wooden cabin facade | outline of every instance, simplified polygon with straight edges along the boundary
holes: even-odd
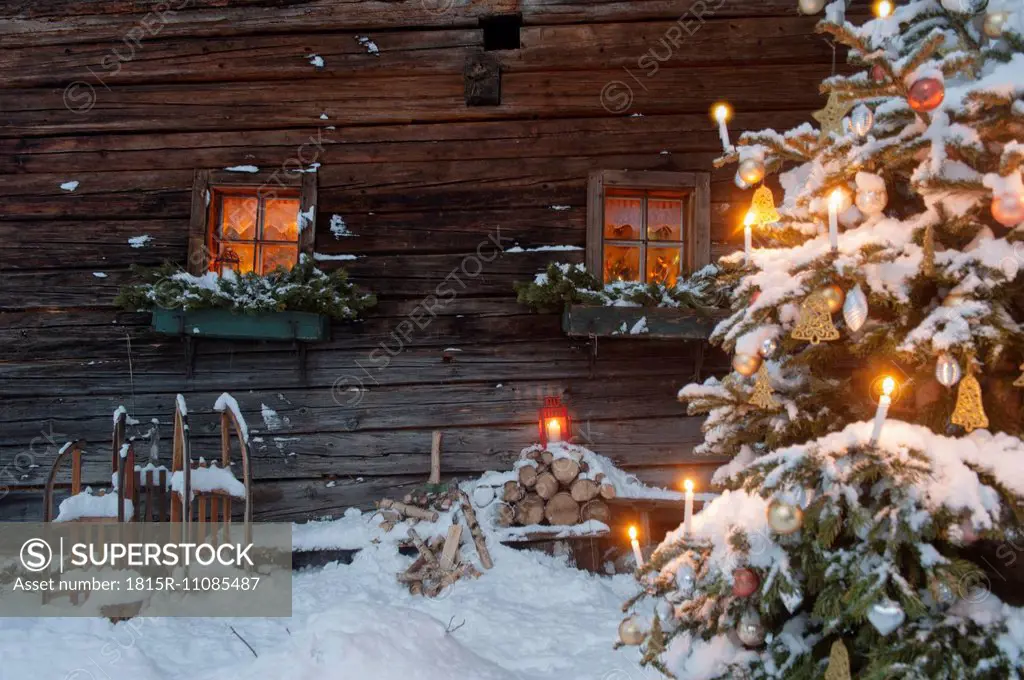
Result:
[[[571,411],[579,441],[654,484],[677,484],[685,466],[706,480],[717,462],[694,457],[701,421],[688,417],[674,395],[684,383],[727,368],[727,360],[693,340],[567,338],[558,314],[535,314],[517,303],[512,283],[529,280],[549,262],[602,262],[593,227],[595,177],[628,177],[642,194],[646,178],[682,178],[686,226],[671,238],[686,270],[731,251],[750,195],[734,186],[733,170],[711,171],[722,145],[708,110],[717,99],[734,104],[733,130],[793,127],[823,105],[817,84],[834,69],[834,51],[790,0],[90,0],[12,0],[0,18],[0,467],[0,519],[38,519],[45,475],[64,441],[84,439],[96,452],[83,468],[84,483],[109,483],[110,415],[122,403],[137,421],[137,457],[154,448],[167,457],[175,395],[184,394],[191,410],[193,455],[216,450],[218,435],[213,403],[224,390],[237,397],[250,427],[256,520],[293,520],[334,514],[424,481],[433,430],[443,430],[443,474],[463,477],[508,467],[522,448],[537,440],[537,412],[546,396],[560,395]],[[301,348],[289,342],[198,340],[187,357],[183,339],[153,333],[149,314],[123,311],[112,304],[119,287],[132,280],[131,266],[174,262],[203,270],[210,216],[202,190],[230,185],[231,167],[240,185],[281,181],[283,199],[300,200],[313,225],[295,246],[314,254],[323,269],[341,266],[381,300],[362,322],[334,324],[330,340]],[[251,243],[271,263],[292,246],[272,240]]]

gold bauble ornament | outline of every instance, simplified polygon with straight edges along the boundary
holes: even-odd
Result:
[[[808,341],[812,344],[818,344],[823,340],[827,341],[839,339],[839,333],[832,321],[828,302],[818,294],[812,294],[805,299],[801,305],[799,319],[791,334],[792,339]]]
[[[826,3],[826,0],[799,0],[798,5],[801,12],[806,15],[812,15],[821,12]]]
[[[976,377],[972,374],[968,374],[960,382],[955,409],[951,418],[951,423],[963,427],[969,433],[976,429],[988,427],[989,421],[983,407],[981,387]]]
[[[994,196],[991,205],[991,212],[994,219],[1002,225],[1006,227],[1012,228],[1024,222],[1024,196],[1012,193]]]
[[[732,365],[735,371],[746,377],[753,375],[762,365],[762,358],[758,355],[750,355],[741,353],[737,353],[733,358]]]
[[[843,131],[842,121],[852,108],[853,103],[834,91],[829,96],[828,102],[824,108],[811,114],[819,122],[821,127],[819,141],[826,141],[830,134],[842,135]]]
[[[986,36],[993,39],[998,39],[1002,37],[1007,23],[1009,19],[1009,14],[1004,11],[994,11],[986,14],[983,25],[983,30]]]
[[[823,288],[818,291],[818,295],[822,297],[826,302],[828,306],[829,312],[833,314],[842,309],[845,298],[845,293],[836,283]]]
[[[803,523],[803,510],[797,506],[786,503],[777,499],[773,499],[767,509],[767,516],[768,524],[774,532],[783,535],[788,535],[799,531]]]
[[[749,185],[759,184],[765,176],[765,166],[763,162],[753,158],[749,158],[739,163],[738,176]]]
[[[832,644],[828,667],[825,673],[823,680],[851,680],[851,665],[848,651],[842,640],[837,640]]]
[[[636,646],[642,644],[645,637],[645,632],[640,625],[636,617],[632,616],[623,620],[618,627],[618,631],[620,642],[625,645]]]
[[[762,363],[758,371],[756,380],[752,395],[748,403],[765,410],[775,409],[779,407],[779,403],[774,398],[770,382],[770,378],[766,364]]]
[[[961,292],[949,292],[944,298],[942,302],[942,307],[955,307],[964,303],[967,298]]]
[[[748,214],[752,214],[754,224],[761,227],[776,222],[782,218],[776,209],[772,192],[767,186],[762,185],[755,191]]]

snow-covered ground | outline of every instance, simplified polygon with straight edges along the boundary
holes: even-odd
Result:
[[[596,576],[565,565],[564,559],[491,544],[495,567],[478,579],[461,580],[435,600],[411,595],[394,578],[413,561],[396,553],[392,544],[364,548],[350,565],[334,565],[295,574],[292,617],[275,619],[152,619],[143,617],[113,625],[104,619],[0,619],[0,678],[7,680],[223,680],[451,680],[654,680],[659,674],[638,669],[635,648],[613,649],[622,602],[636,592],[632,576]],[[255,649],[258,659],[232,631],[231,627]],[[467,557],[476,557],[470,544]]]

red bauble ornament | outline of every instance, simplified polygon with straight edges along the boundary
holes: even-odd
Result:
[[[734,582],[732,591],[734,596],[741,598],[749,597],[757,591],[760,585],[760,581],[757,573],[747,567],[734,570],[733,575]]]
[[[759,290],[755,290],[751,295],[750,302],[748,303],[752,306],[758,299],[761,293],[761,291]]]
[[[913,110],[919,112],[929,112],[939,107],[943,103],[945,91],[943,82],[938,79],[929,77],[919,79],[911,85],[908,95],[908,103]]]
[[[872,80],[876,83],[881,83],[886,80],[886,76],[885,69],[879,64],[875,64],[870,71],[870,76]]]
[[[1024,196],[1015,194],[1007,194],[994,197],[991,205],[991,211],[994,218],[1002,225],[1009,228],[1015,227],[1024,221]]]

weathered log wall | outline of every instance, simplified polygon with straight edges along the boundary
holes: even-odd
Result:
[[[488,263],[476,260],[479,247],[585,246],[586,175],[593,169],[708,170],[720,144],[707,110],[714,99],[729,98],[739,111],[731,129],[792,126],[822,104],[816,84],[832,70],[833,51],[813,30],[814,18],[795,17],[793,0],[626,0],[175,0],[159,4],[119,0],[75,3],[28,0],[7,3],[0,24],[0,349],[0,483],[11,490],[0,504],[0,519],[39,517],[38,490],[61,442],[71,438],[89,441],[86,482],[103,483],[112,409],[125,403],[144,435],[155,427],[166,456],[174,393],[181,391],[190,402],[196,456],[216,451],[215,418],[206,414],[221,390],[236,395],[253,431],[257,518],[282,520],[327,515],[416,484],[427,476],[431,429],[445,431],[443,469],[452,476],[505,467],[535,438],[535,413],[544,395],[562,394],[571,406],[583,441],[654,483],[677,482],[682,464],[706,480],[713,464],[692,457],[701,429],[673,398],[680,385],[725,364],[693,343],[606,341],[596,349],[563,336],[554,315],[533,315],[516,305],[511,287],[554,260],[581,260],[582,252],[504,252]],[[194,377],[186,378],[182,342],[150,333],[147,315],[114,310],[112,299],[131,267],[185,259],[193,170],[246,164],[272,169],[319,163],[316,253],[360,256],[345,264],[355,278],[380,294],[382,304],[363,323],[334,326],[332,341],[310,347],[304,377],[292,347],[208,340],[198,343]],[[521,49],[492,52],[503,66],[501,105],[469,108],[464,102],[463,64],[483,47],[482,16],[521,13]],[[712,256],[732,251],[734,228],[749,198],[733,186],[731,171],[712,176]],[[436,312],[422,329],[409,323],[409,314],[427,304]],[[338,214],[355,236],[336,238],[329,228]],[[150,235],[145,247],[131,247],[130,237]],[[369,52],[360,37],[370,37],[380,52]],[[446,279],[454,297],[436,292]]]

